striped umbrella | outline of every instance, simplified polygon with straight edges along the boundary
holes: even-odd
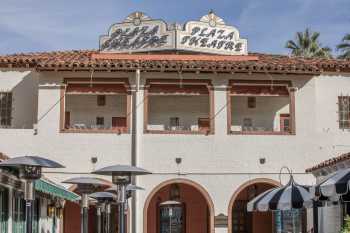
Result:
[[[260,211],[279,210],[283,210],[300,209],[304,207],[307,208],[311,208],[313,205],[313,196],[309,192],[308,187],[299,185],[294,181],[293,176],[290,176],[290,179],[287,185],[280,187],[275,188],[268,190],[261,194],[256,197],[247,204],[247,211]]]
[[[329,198],[333,198],[343,196],[347,194],[348,194],[350,187],[350,168],[339,170],[332,174],[326,179],[322,182],[312,187],[310,191],[316,196],[320,198],[324,197]]]

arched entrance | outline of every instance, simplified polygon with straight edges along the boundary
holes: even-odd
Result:
[[[167,232],[171,227],[172,233],[195,233],[199,232],[204,233],[214,233],[214,205],[207,191],[200,185],[192,181],[185,179],[174,179],[162,183],[152,190],[145,203],[144,212],[144,233],[160,233]],[[172,210],[169,210],[169,202]],[[174,205],[170,203],[175,203]]]
[[[280,185],[278,182],[270,179],[256,179],[245,183],[239,187],[232,197],[230,201],[228,212],[228,229],[228,233],[269,233],[273,232],[273,217],[271,212],[247,212],[246,209],[247,203],[255,197],[260,194],[267,190]]]

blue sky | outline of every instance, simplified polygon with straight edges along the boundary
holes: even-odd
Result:
[[[286,40],[294,38],[296,31],[300,31],[308,27],[321,33],[320,39],[323,45],[333,47],[341,40],[345,33],[350,33],[350,0],[1,0],[0,9],[0,54],[23,52],[82,49],[98,49],[98,36],[105,33],[111,24],[122,20],[130,13],[138,10],[146,13],[153,18],[161,18],[169,22],[176,22],[183,23],[189,20],[195,20],[208,13],[211,8],[229,24],[236,26],[239,30],[242,38],[248,38],[248,51],[257,52],[287,54],[288,52],[284,47]]]

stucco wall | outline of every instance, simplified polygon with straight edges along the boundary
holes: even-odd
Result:
[[[337,95],[350,92],[350,77],[323,75],[319,77],[272,75],[275,80],[290,80],[297,89],[295,94],[296,118],[296,135],[227,135],[227,83],[231,79],[271,80],[267,75],[245,75],[237,74],[231,75],[215,74],[182,74],[183,78],[211,79],[214,86],[215,135],[177,135],[143,134],[143,85],[146,78],[178,78],[178,74],[158,73],[141,73],[141,89],[136,93],[137,117],[137,165],[156,173],[136,179],[139,185],[145,187],[145,191],[137,193],[137,232],[143,232],[143,206],[150,192],[163,181],[178,178],[191,180],[201,185],[208,193],[214,204],[215,214],[228,214],[228,206],[233,193],[244,183],[259,178],[279,179],[278,173],[282,166],[288,166],[296,173],[295,178],[298,183],[311,184],[315,182],[314,177],[303,173],[306,168],[337,154],[349,150],[350,132],[339,130],[337,122]],[[46,175],[51,179],[58,182],[70,177],[89,173],[95,168],[116,164],[131,164],[131,134],[59,133],[60,109],[60,96],[63,77],[91,77],[89,72],[63,73],[40,73],[38,109],[38,134],[34,134],[33,130],[22,130],[0,129],[0,151],[9,155],[34,154],[46,156],[64,164],[67,168],[56,170],[62,173],[51,173]],[[128,77],[134,89],[135,73],[100,73],[96,72],[94,78],[105,77]],[[94,166],[91,162],[91,157],[98,157],[98,162]],[[174,163],[177,157],[183,158],[181,164]],[[215,232],[226,232],[224,228],[217,228]],[[266,163],[262,164],[258,161],[265,157]],[[284,183],[288,176],[282,176]]]
[[[26,70],[11,71],[9,70],[0,70],[0,91],[8,92],[12,92],[12,113],[11,128],[18,129],[26,129],[33,128],[33,124],[35,124],[37,119],[38,93],[38,77],[37,73]]]

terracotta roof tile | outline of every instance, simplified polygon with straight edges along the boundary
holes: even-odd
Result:
[[[316,165],[305,170],[308,173],[310,173],[316,170],[327,167],[335,165],[338,163],[343,162],[349,160],[350,160],[350,152],[349,152],[336,157],[331,158],[320,163]]]
[[[318,74],[324,71],[335,72],[337,71],[350,72],[350,60],[328,59],[313,59],[298,57],[292,57],[280,55],[275,55],[252,53],[246,56],[234,56],[182,54],[169,53],[145,54],[121,54],[101,53],[95,50],[74,50],[70,51],[63,51],[32,53],[26,53],[0,56],[0,67],[26,67],[34,68],[38,70],[87,70],[91,69],[104,70],[130,70],[140,69],[148,71],[179,71],[224,72],[256,72],[287,73]]]

